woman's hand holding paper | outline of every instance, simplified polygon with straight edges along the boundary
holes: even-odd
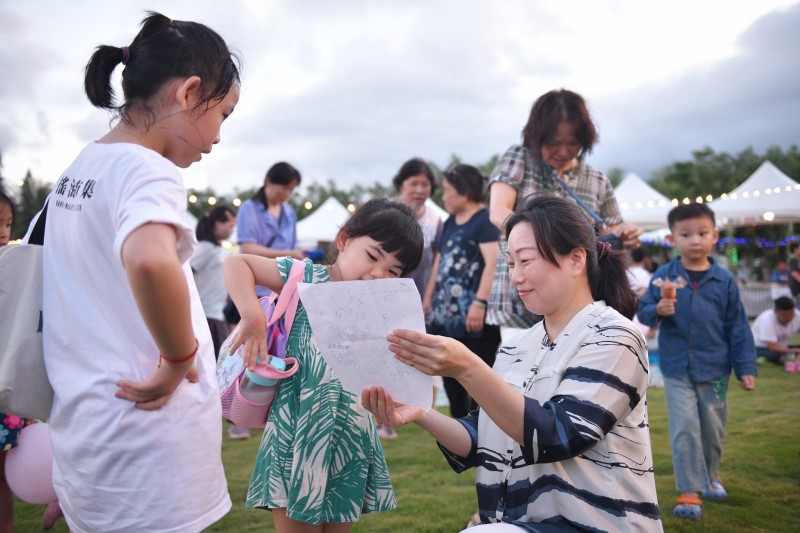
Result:
[[[462,344],[454,339],[447,337],[432,335],[410,330],[396,329],[387,338],[390,344],[389,348],[396,356],[398,360],[428,375],[438,375],[462,379],[477,365],[485,366],[484,362]]]

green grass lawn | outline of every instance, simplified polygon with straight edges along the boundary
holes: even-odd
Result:
[[[671,512],[676,495],[672,469],[663,389],[651,389],[648,395],[650,422],[658,493],[665,530],[669,532],[800,532],[800,378],[800,374],[787,374],[778,366],[761,367],[755,393],[744,393],[735,381],[731,382],[728,430],[721,475],[730,496],[725,502],[706,502],[701,523],[672,519]],[[399,428],[400,438],[384,442],[387,458],[399,505],[394,512],[365,515],[353,530],[359,532],[458,532],[476,508],[472,471],[457,476],[451,471],[432,440],[416,426]],[[270,512],[243,508],[243,503],[258,442],[257,438],[241,441],[229,441],[226,436],[223,445],[223,457],[234,507],[227,516],[212,527],[209,531],[274,532]],[[43,507],[16,502],[17,532],[38,531]],[[60,532],[68,531],[62,520],[54,530]]]

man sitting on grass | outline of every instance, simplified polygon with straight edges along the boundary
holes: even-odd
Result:
[[[765,310],[757,317],[752,326],[752,331],[754,338],[759,362],[769,361],[778,364],[784,364],[788,372],[800,372],[800,361],[795,362],[795,355],[800,350],[800,346],[790,346],[790,338],[800,331],[800,314],[796,310],[794,302],[791,298],[784,296],[775,300],[773,309]]]

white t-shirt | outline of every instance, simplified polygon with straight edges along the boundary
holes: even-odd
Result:
[[[223,248],[208,241],[200,241],[191,258],[190,263],[206,317],[218,320],[224,320],[223,311],[228,295],[223,276],[222,266],[226,253]]]
[[[758,315],[752,326],[752,331],[756,347],[761,348],[767,348],[768,342],[774,342],[784,347],[788,347],[790,338],[800,330],[800,313],[796,310],[793,318],[791,322],[785,326],[779,323],[773,309],[767,309]]]
[[[133,144],[92,144],[86,146],[57,182],[51,195],[47,215],[43,270],[44,292],[44,349],[46,369],[56,394],[49,422],[54,459],[54,486],[71,531],[172,532],[201,531],[219,519],[231,508],[221,457],[221,411],[213,348],[207,323],[188,262],[196,242],[192,230],[185,226],[186,192],[176,166],[155,152]],[[200,346],[195,360],[200,382],[183,381],[164,408],[153,412],[135,409],[132,402],[115,398],[118,379],[145,381],[158,364],[159,351],[139,312],[120,258],[124,241],[136,229],[148,221],[173,224],[178,232],[178,253],[190,291],[192,324]]]

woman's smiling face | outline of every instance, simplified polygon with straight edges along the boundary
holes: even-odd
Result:
[[[522,221],[513,227],[508,238],[509,272],[511,282],[518,290],[521,299],[528,310],[539,315],[548,316],[553,311],[563,306],[563,300],[570,291],[563,290],[574,280],[569,265],[569,258],[557,256],[558,266],[552,263],[540,253],[532,226],[528,223]]]

